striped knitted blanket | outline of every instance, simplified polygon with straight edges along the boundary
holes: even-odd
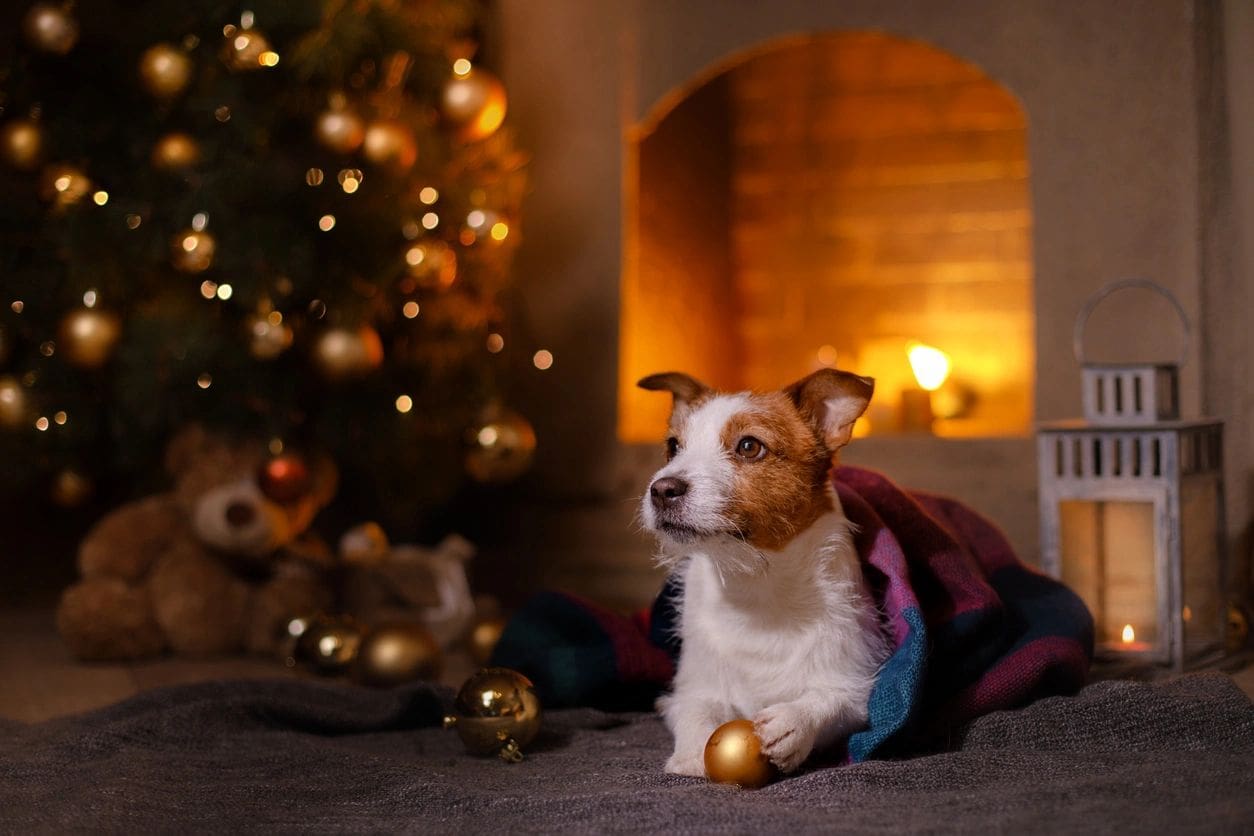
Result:
[[[1079,598],[1063,585],[1022,564],[996,526],[955,500],[902,489],[880,474],[856,467],[839,467],[832,476],[845,513],[856,528],[855,540],[867,579],[882,606],[895,649],[881,671],[870,698],[868,725],[847,740],[847,758],[854,762],[944,748],[955,730],[988,711],[1020,707],[1040,697],[1074,692],[1084,684],[1092,654],[1092,618]],[[493,663],[520,670],[533,680],[546,707],[585,705],[616,709],[647,708],[672,678],[678,653],[676,583],[670,580],[650,609],[628,618],[564,593],[548,592],[535,597],[510,620],[493,656]]]

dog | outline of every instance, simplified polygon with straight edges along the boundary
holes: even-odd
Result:
[[[679,629],[683,644],[672,689],[657,705],[676,743],[664,770],[680,775],[705,776],[704,749],[710,734],[725,721],[750,717],[765,755],[784,773],[795,771],[813,752],[831,746],[866,724],[869,695],[890,647],[880,614],[864,580],[851,531],[829,477],[838,451],[850,441],[855,421],[865,411],[874,390],[873,380],[843,371],[824,368],[779,391],[722,393],[679,371],[655,374],[638,381],[641,389],[670,392],[674,398],[666,447],[667,463],[655,473],[641,502],[642,524],[659,539],[659,562],[677,572],[682,582]]]

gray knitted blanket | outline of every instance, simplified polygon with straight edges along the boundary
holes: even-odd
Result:
[[[223,682],[156,690],[91,713],[36,725],[0,724],[0,831],[17,833],[82,831],[133,832],[699,832],[1148,832],[1254,832],[1254,706],[1227,676],[1202,673],[1159,684],[1108,682],[1091,685],[1074,697],[1046,699],[1019,711],[994,713],[974,721],[946,752],[907,760],[812,768],[755,792],[662,774],[670,740],[657,718],[647,714],[609,714],[589,709],[552,712],[520,765],[466,755],[456,736],[435,726],[451,694],[420,687],[383,692],[301,681]]]

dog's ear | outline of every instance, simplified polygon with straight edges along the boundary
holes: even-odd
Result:
[[[679,372],[666,372],[650,375],[638,381],[637,386],[650,391],[668,391],[673,394],[675,407],[689,404],[707,397],[713,393],[712,389],[689,375]]]
[[[801,416],[814,428],[829,450],[834,452],[849,442],[855,421],[866,410],[874,390],[874,380],[847,372],[829,368],[820,370],[785,388],[784,392],[793,400]]]

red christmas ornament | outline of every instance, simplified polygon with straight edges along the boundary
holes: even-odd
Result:
[[[298,455],[287,453],[269,459],[263,466],[258,477],[258,483],[264,495],[273,501],[282,504],[290,503],[302,498],[308,493],[310,486],[310,472],[304,460]]]

